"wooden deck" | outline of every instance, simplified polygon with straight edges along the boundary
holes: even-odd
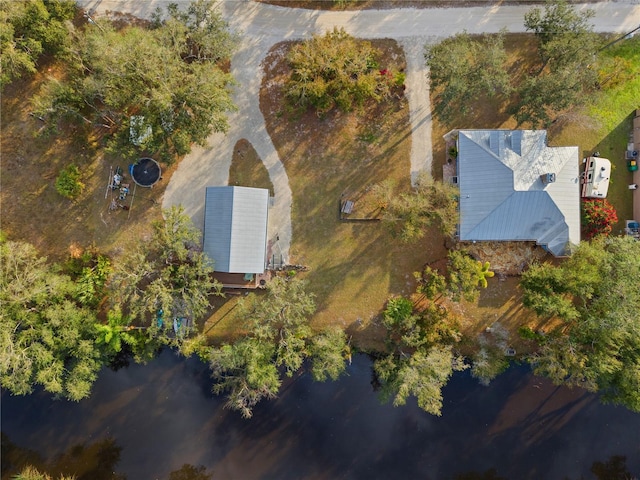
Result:
[[[253,279],[249,281],[245,280],[244,274],[236,273],[214,272],[213,277],[222,284],[224,288],[235,289],[251,289],[264,288],[271,276],[269,271],[264,272],[266,273],[254,275]]]

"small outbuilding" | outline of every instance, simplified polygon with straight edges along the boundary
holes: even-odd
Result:
[[[203,250],[215,262],[214,271],[232,274],[241,274],[241,278],[246,280],[251,277],[263,274],[266,268],[267,256],[267,236],[269,193],[267,189],[233,186],[224,186],[220,187],[206,187]]]

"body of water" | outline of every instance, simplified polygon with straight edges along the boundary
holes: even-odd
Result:
[[[224,399],[210,394],[211,383],[207,367],[195,358],[186,360],[167,350],[149,365],[131,365],[116,372],[103,370],[90,398],[79,403],[55,400],[41,392],[24,398],[2,394],[3,478],[8,478],[8,468],[26,459],[47,461],[51,471],[78,472],[78,480],[124,478],[129,480],[162,479],[202,480],[247,479],[479,479],[533,479],[624,478],[624,471],[640,477],[640,416],[621,407],[601,405],[596,396],[580,390],[555,387],[546,380],[533,376],[526,367],[513,367],[487,387],[480,386],[467,372],[456,374],[444,391],[444,406],[441,418],[426,414],[412,401],[400,408],[381,404],[371,386],[371,361],[364,355],[356,356],[346,375],[339,382],[315,383],[306,373],[286,382],[278,399],[260,404],[249,421],[224,408]]]

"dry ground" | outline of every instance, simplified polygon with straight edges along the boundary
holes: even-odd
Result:
[[[29,99],[37,91],[47,75],[57,75],[55,64],[44,68],[45,74],[39,74],[32,78],[15,82],[3,90],[1,102],[1,120],[2,130],[0,140],[1,155],[0,202],[2,207],[1,228],[9,239],[26,241],[35,245],[41,254],[46,255],[52,260],[59,260],[67,256],[71,246],[83,248],[93,244],[106,254],[116,254],[148,233],[150,221],[161,216],[159,200],[173,170],[163,171],[163,178],[153,189],[137,188],[135,197],[129,195],[126,204],[132,206],[128,212],[120,209],[110,212],[111,192],[107,193],[110,167],[120,166],[126,171],[129,163],[103,154],[98,139],[80,128],[68,128],[59,136],[43,137],[37,135],[43,123],[30,115]],[[80,168],[85,189],[76,200],[68,200],[57,193],[54,183],[61,169],[71,163]],[[124,181],[130,181],[127,174]]]
[[[265,75],[260,99],[268,130],[288,173],[293,194],[293,239],[290,253],[293,263],[308,265],[310,272],[303,274],[316,298],[318,310],[312,322],[317,329],[330,324],[341,325],[354,335],[354,339],[363,349],[380,346],[382,332],[377,320],[384,303],[391,295],[410,294],[414,288],[413,273],[427,262],[436,260],[446,255],[443,238],[434,232],[412,245],[405,245],[394,239],[380,222],[363,223],[339,221],[339,206],[341,194],[360,191],[386,179],[394,180],[397,192],[410,189],[410,155],[411,141],[407,100],[403,97],[392,98],[379,104],[371,103],[351,113],[332,112],[322,119],[311,111],[298,116],[287,110],[282,86],[289,72],[284,58],[291,44],[282,42],[272,49],[265,62]],[[403,52],[394,40],[377,40],[372,43],[384,52],[379,64],[394,71],[405,68]]]

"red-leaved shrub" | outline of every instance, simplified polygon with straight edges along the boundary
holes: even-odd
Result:
[[[618,222],[618,217],[614,207],[605,199],[595,199],[589,198],[582,201],[582,227],[585,239],[588,240],[598,235],[603,235],[608,236],[611,232],[614,224]]]

